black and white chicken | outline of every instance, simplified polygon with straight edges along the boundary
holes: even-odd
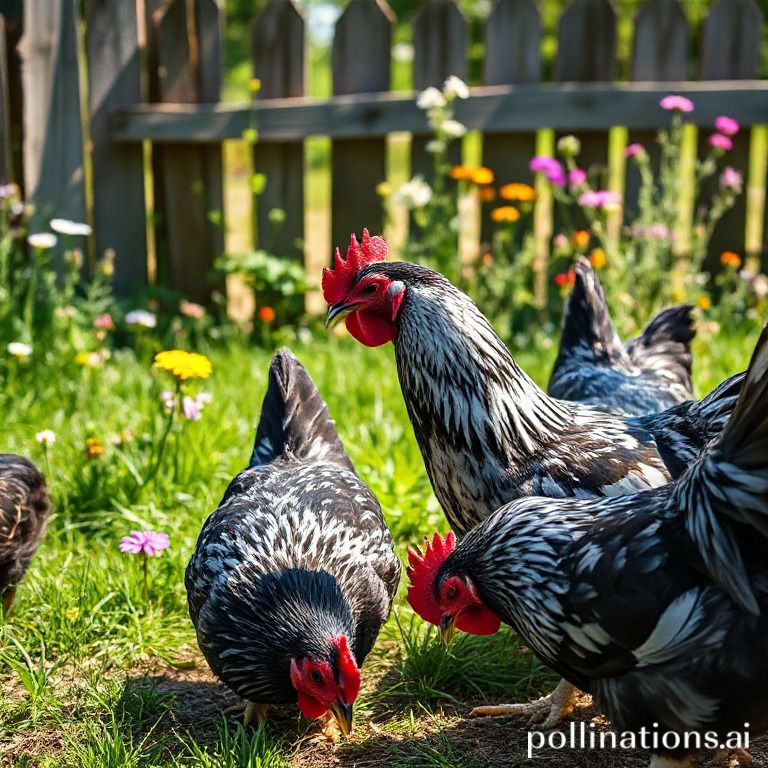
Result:
[[[297,702],[302,714],[316,719],[330,712],[345,736],[352,728],[352,708],[361,684],[360,669],[389,613],[399,580],[401,567],[376,498],[358,476],[337,435],[334,421],[308,373],[288,350],[280,350],[273,358],[250,466],[232,481],[218,508],[206,521],[186,573],[189,608],[201,649],[214,673],[246,702],[245,717],[265,716],[266,705]]]
[[[697,741],[684,735],[714,733],[720,746],[735,732],[759,735],[768,728],[768,327],[757,345],[737,406],[720,437],[708,447],[678,481],[664,487],[627,496],[592,500],[529,498],[507,504],[465,536],[460,544],[437,537],[420,553],[411,553],[409,603],[426,619],[439,625],[448,639],[455,629],[484,634],[497,630],[500,622],[511,624],[542,661],[577,686],[590,692],[618,731],[679,734],[679,741],[669,736],[654,753],[651,766],[686,766],[696,751]]]
[[[600,280],[588,261],[581,257],[574,268],[575,282],[565,306],[559,352],[548,387],[549,395],[560,399],[582,402],[601,408],[614,409],[633,416],[655,413],[693,398],[690,343],[695,334],[691,305],[683,305],[665,309],[655,316],[640,336],[622,345],[610,315]]]
[[[13,454],[0,454],[0,603],[4,614],[9,611],[15,599],[16,589],[44,536],[50,511],[50,501],[44,477],[38,468],[29,460]]]

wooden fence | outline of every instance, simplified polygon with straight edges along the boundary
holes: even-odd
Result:
[[[386,177],[388,134],[410,131],[413,170],[428,170],[425,146],[429,127],[412,94],[390,93],[394,15],[384,0],[350,0],[337,23],[332,52],[333,97],[326,100],[307,99],[307,54],[304,16],[293,0],[268,0],[252,23],[252,72],[263,84],[258,104],[221,104],[223,16],[220,0],[85,0],[82,20],[79,0],[21,0],[12,3],[0,36],[6,55],[0,56],[0,175],[21,182],[35,207],[35,227],[55,215],[93,223],[95,253],[112,247],[117,253],[117,288],[124,294],[147,285],[149,252],[157,255],[158,279],[194,300],[207,301],[212,287],[207,277],[214,259],[222,252],[224,225],[222,142],[239,138],[257,121],[254,167],[268,176],[255,230],[266,227],[268,210],[281,207],[288,215],[274,250],[288,257],[300,257],[304,233],[305,139],[317,135],[331,136],[331,240],[343,243],[351,230],[382,228],[383,211],[375,186]],[[634,19],[632,50],[625,81],[618,81],[617,17],[610,0],[572,0],[559,16],[552,83],[543,81],[541,16],[534,0],[497,0],[484,27],[483,84],[457,106],[457,119],[483,134],[483,160],[502,182],[531,179],[527,166],[540,129],[578,133],[586,162],[606,162],[608,129],[626,125],[632,140],[646,140],[669,119],[657,104],[667,92],[685,93],[697,103],[692,122],[709,128],[717,114],[729,114],[743,125],[728,162],[751,175],[747,193],[722,222],[714,245],[761,256],[764,251],[766,157],[750,157],[750,127],[768,123],[768,82],[757,78],[765,21],[753,0],[714,0],[702,25],[693,29],[678,0],[647,0]],[[413,23],[413,87],[439,86],[448,75],[467,76],[470,26],[454,0],[425,0]],[[759,225],[745,235],[746,205]]]

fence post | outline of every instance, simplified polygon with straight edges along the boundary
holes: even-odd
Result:
[[[0,16],[0,183],[4,184],[13,180],[13,173],[11,149],[9,84],[7,62],[7,40],[5,19]]]
[[[122,0],[89,0],[87,8],[87,62],[89,75],[90,125],[92,156],[93,213],[97,257],[110,248],[116,252],[114,283],[117,293],[124,294],[146,287],[148,278],[143,156],[141,144],[118,144],[110,141],[109,114],[113,109],[141,102],[141,68],[136,5]]]
[[[711,7],[702,27],[701,80],[753,79],[758,76],[760,46],[764,20],[762,14],[753,0],[717,0]],[[718,255],[725,250],[743,253],[745,246],[745,228],[748,190],[746,182],[749,165],[750,132],[745,129],[733,138],[733,149],[726,154],[726,163],[743,172],[745,181],[745,192],[737,198],[735,206],[722,218],[712,237],[708,262],[709,270],[716,271],[719,267]],[[705,198],[716,189],[717,180],[711,180],[704,188]],[[761,258],[762,245],[752,244],[756,250],[748,255],[752,257]],[[707,136],[700,135],[700,152],[707,152]],[[726,101],[723,105],[723,113],[728,114],[728,106]],[[761,219],[767,213],[762,200],[763,209]]]
[[[257,240],[258,246],[276,254],[303,261],[304,211],[304,145],[302,141],[256,145],[254,149],[254,170],[266,176],[266,187],[255,202]],[[253,22],[251,39],[254,76],[261,80],[260,97],[266,99],[305,96],[304,20],[293,0],[269,0]],[[270,220],[269,212],[278,209],[285,213],[284,222],[277,224]]]
[[[83,140],[81,120],[77,36],[77,0],[62,0],[53,4],[46,0],[24,0],[24,32],[20,45],[23,62],[24,116],[24,167],[26,196],[36,207],[29,226],[33,231],[44,228],[51,217],[62,217],[82,222],[86,218],[83,171]]]
[[[388,91],[390,86],[391,38],[394,15],[384,0],[352,0],[336,24],[332,55],[333,81],[333,95],[382,92]],[[344,247],[352,231],[359,233],[367,226],[373,234],[383,231],[382,201],[376,190],[376,184],[386,179],[386,138],[335,140],[332,145],[332,244]],[[360,55],[360,40],[365,40],[365,56]]]
[[[171,287],[193,301],[210,303],[213,287],[208,277],[214,261],[223,251],[223,223],[221,179],[221,150],[219,145],[208,147],[202,145],[169,143],[152,147],[161,181],[155,188],[156,209],[160,212],[159,230],[164,236],[164,248],[158,246],[158,274]],[[221,12],[217,0],[172,0],[152,16],[153,33],[149,38],[157,45],[154,54],[158,69],[150,75],[156,78],[155,91],[161,102],[192,103],[218,100],[221,67],[217,62],[220,51],[219,21]],[[207,22],[205,28],[197,25],[202,18]],[[206,66],[212,67],[213,71],[203,72]]]

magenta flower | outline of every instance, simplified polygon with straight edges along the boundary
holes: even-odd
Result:
[[[677,111],[685,113],[691,113],[694,109],[694,103],[688,98],[678,95],[668,95],[660,100],[660,105],[663,109],[671,111]]]
[[[646,151],[643,145],[639,143],[634,143],[627,146],[625,150],[625,156],[629,158],[630,157],[637,157],[645,155]]]
[[[709,137],[708,142],[713,148],[725,151],[732,149],[733,143],[730,137],[716,132]]]
[[[718,116],[715,120],[715,126],[718,132],[727,136],[733,136],[737,134],[740,128],[739,123],[733,118],[726,116]]]
[[[724,168],[719,179],[719,185],[721,190],[729,190],[734,192],[737,194],[741,193],[743,188],[743,176],[739,171],[729,166]]]
[[[562,164],[553,158],[545,156],[536,156],[529,162],[529,167],[531,171],[544,173],[550,182],[557,186],[564,186],[566,181]]]
[[[605,208],[621,204],[622,199],[621,195],[607,190],[596,191],[590,190],[579,196],[578,203],[584,207],[595,208]]]
[[[568,177],[569,182],[572,187],[580,186],[585,183],[587,179],[587,172],[581,169],[575,168],[570,171]]]
[[[119,547],[120,551],[124,553],[135,554],[144,554],[149,557],[154,557],[169,547],[169,537],[166,533],[150,531],[132,531],[129,535],[120,540]]]

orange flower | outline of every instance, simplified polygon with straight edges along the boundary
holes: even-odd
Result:
[[[480,197],[483,202],[493,202],[496,198],[496,190],[491,186],[487,186],[480,189]]]
[[[591,251],[590,259],[592,266],[596,269],[600,269],[606,266],[607,258],[605,253],[603,249],[599,248],[596,248]]]
[[[491,219],[495,222],[513,223],[520,219],[520,213],[514,206],[504,206],[493,209],[491,212]]]
[[[493,171],[490,169],[482,166],[473,170],[471,176],[471,181],[478,185],[484,185],[493,183],[495,177]]]
[[[472,178],[473,171],[474,169],[461,165],[452,166],[450,171],[450,175],[453,179],[462,181],[463,180],[468,180]]]
[[[537,195],[535,189],[528,184],[520,183],[510,183],[501,187],[500,192],[501,197],[507,200],[512,200],[524,202],[530,202],[535,200]]]
[[[587,246],[590,239],[590,235],[589,231],[585,230],[577,230],[572,236],[573,244],[580,248],[583,248]]]
[[[270,324],[275,320],[276,315],[274,309],[268,306],[264,306],[258,311],[257,315],[259,320],[265,323]]]
[[[105,451],[104,445],[102,443],[98,438],[88,438],[86,441],[86,454],[88,459],[93,459],[98,458],[104,455]]]
[[[726,251],[721,254],[720,258],[721,264],[735,269],[740,267],[741,263],[741,258],[736,252]]]
[[[702,295],[697,302],[698,307],[703,310],[707,310],[711,308],[712,303],[710,297],[706,295]]]

